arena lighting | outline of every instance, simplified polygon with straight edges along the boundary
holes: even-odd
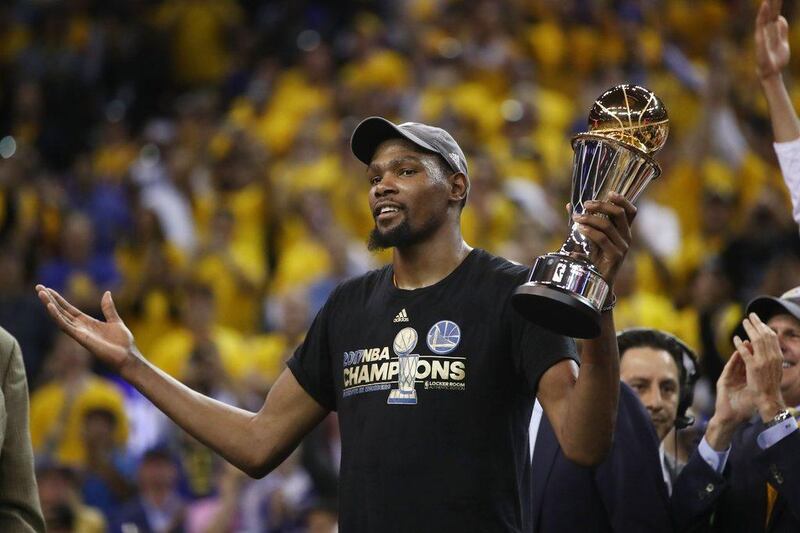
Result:
[[[0,142],[0,156],[4,159],[8,159],[12,157],[15,153],[17,149],[17,144],[15,139],[11,136],[5,136]]]

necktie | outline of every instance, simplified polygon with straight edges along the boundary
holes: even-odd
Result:
[[[766,483],[767,493],[766,509],[765,530],[770,522],[772,512],[777,498],[777,491],[768,482]]]

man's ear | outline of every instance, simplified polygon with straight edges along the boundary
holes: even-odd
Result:
[[[457,172],[450,175],[448,179],[450,186],[450,199],[455,202],[459,203],[463,206],[466,201],[469,192],[470,184],[469,179],[463,172]]]

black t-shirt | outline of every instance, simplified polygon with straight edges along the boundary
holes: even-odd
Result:
[[[525,322],[509,305],[514,288],[527,280],[527,269],[476,248],[450,275],[432,286],[406,291],[394,287],[391,265],[339,285],[317,316],[305,340],[287,364],[300,384],[321,406],[338,411],[342,442],[340,478],[340,526],[342,533],[403,531],[468,532],[520,531],[528,513],[530,497],[528,428],[539,379],[550,366],[565,358],[577,359],[574,341]],[[401,387],[398,375],[409,377],[416,366],[416,377],[411,394],[408,381]]]

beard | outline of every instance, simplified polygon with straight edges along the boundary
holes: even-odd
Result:
[[[412,229],[406,218],[400,224],[388,230],[384,231],[379,230],[377,225],[373,228],[369,236],[367,246],[369,251],[383,250],[391,247],[402,248],[417,244],[427,239],[435,230],[437,226],[436,221],[432,220],[423,227],[416,230]]]

